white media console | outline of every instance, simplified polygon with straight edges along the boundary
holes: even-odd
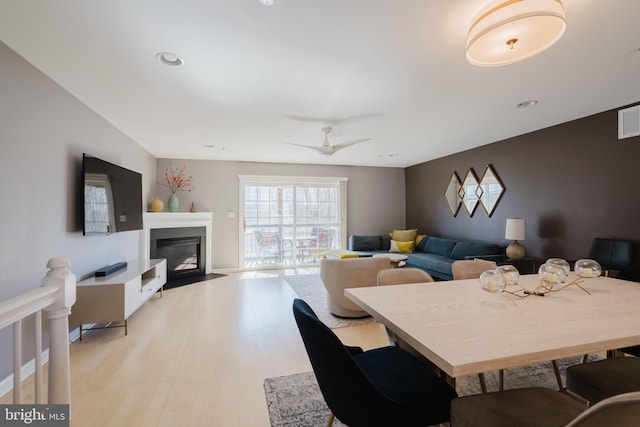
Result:
[[[106,323],[108,327],[124,327],[126,336],[128,332],[128,318],[159,290],[162,298],[162,289],[167,279],[167,264],[165,259],[154,259],[145,261],[131,262],[123,269],[104,277],[92,277],[77,283],[76,293],[77,297],[76,302],[72,307],[69,321],[69,325],[80,325],[80,341],[84,330],[94,329],[82,327],[86,324],[95,324]],[[112,322],[125,322],[119,325],[111,325]]]

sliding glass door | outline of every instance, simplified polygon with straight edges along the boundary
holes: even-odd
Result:
[[[270,177],[240,176],[241,218],[241,260],[245,269],[292,267],[318,264],[324,252],[342,247],[344,241],[343,222],[346,211],[346,180],[340,178]]]

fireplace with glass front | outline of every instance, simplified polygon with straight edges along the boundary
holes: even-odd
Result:
[[[203,278],[205,275],[205,267],[204,262],[206,254],[205,250],[206,246],[206,234],[205,227],[181,227],[177,228],[158,228],[150,230],[150,242],[149,249],[151,258],[167,259],[167,283],[166,288],[172,287],[172,285],[182,281]]]

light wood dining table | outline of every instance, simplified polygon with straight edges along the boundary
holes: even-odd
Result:
[[[562,285],[553,286],[554,291],[542,296],[531,295],[523,298],[507,293],[489,293],[481,289],[478,279],[347,289],[345,295],[452,378],[515,367],[528,364],[605,351],[640,344],[640,284],[607,277],[582,279],[579,286],[572,285],[560,290]],[[507,290],[513,292],[522,288],[533,290],[540,282],[537,275],[520,276],[519,284],[508,286]],[[575,273],[571,273],[568,282],[578,279]]]

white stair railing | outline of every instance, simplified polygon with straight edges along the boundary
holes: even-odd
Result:
[[[41,282],[41,287],[0,303],[0,329],[13,324],[14,342],[13,387],[13,404],[22,404],[21,388],[22,334],[22,319],[35,314],[35,399],[36,404],[44,403],[42,397],[42,310],[48,318],[49,344],[48,403],[57,404],[70,404],[70,370],[68,324],[70,309],[76,299],[76,279],[69,269],[70,263],[66,257],[53,257],[47,263],[48,272]]]

